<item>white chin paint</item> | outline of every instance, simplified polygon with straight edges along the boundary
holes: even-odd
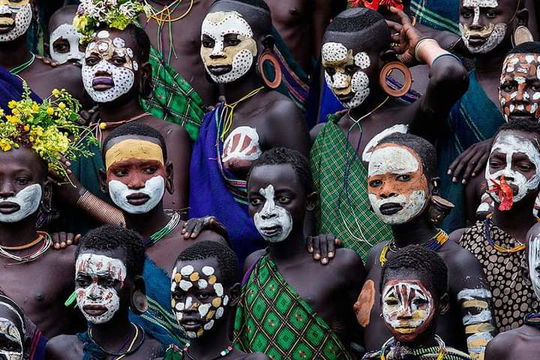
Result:
[[[540,300],[540,237],[537,236],[533,239],[529,241],[529,273],[532,284],[533,289],[538,299]]]
[[[274,197],[275,192],[273,185],[269,185],[265,188],[258,191],[266,200],[262,210],[254,215],[254,222],[258,231],[265,240],[272,243],[282,242],[288,237],[292,230],[293,226],[293,221],[289,212],[285,209],[275,204]]]
[[[507,24],[500,23],[495,25],[493,30],[485,42],[485,43],[477,47],[471,46],[469,42],[469,37],[465,28],[460,23],[460,29],[462,34],[462,38],[467,49],[473,54],[485,54],[490,52],[496,48],[500,44],[501,44],[505,37],[507,29]]]
[[[15,19],[14,17],[15,24],[14,28],[9,32],[4,34],[0,34],[0,42],[7,42],[12,41],[20,37],[26,33],[30,25],[32,18],[32,11],[31,4],[28,4],[22,7],[11,7],[7,5],[0,6],[0,15],[11,14],[15,14]]]
[[[135,73],[130,69],[123,67],[118,67],[105,60],[101,60],[99,63],[93,66],[88,66],[83,60],[82,75],[83,83],[86,91],[95,102],[100,103],[106,103],[111,102],[126,94],[133,88],[135,80]],[[94,89],[93,82],[98,71],[107,73],[112,77],[113,87],[104,91],[98,91]]]
[[[374,212],[384,223],[391,225],[403,224],[408,222],[413,219],[421,213],[425,205],[426,199],[426,195],[424,191],[419,190],[411,193],[409,196],[401,195],[394,196],[386,199],[382,199],[372,194],[369,194],[369,199]],[[403,208],[395,214],[389,215],[385,215],[381,213],[380,207],[388,203],[395,203],[400,204]]]
[[[110,196],[113,202],[120,208],[130,214],[142,214],[147,213],[156,207],[162,199],[165,191],[165,181],[163,177],[159,176],[156,176],[146,181],[144,188],[138,189],[129,189],[127,185],[117,180],[110,181],[108,185]],[[129,203],[127,197],[133,194],[146,194],[149,198],[143,205],[134,205]]]
[[[84,53],[79,50],[79,45],[80,35],[72,24],[62,24],[53,31],[50,37],[50,50],[51,58],[55,61],[61,64],[65,63],[70,60],[75,60],[79,61],[84,58]],[[66,53],[60,53],[54,50],[53,43],[61,38],[66,39],[69,43],[70,50]]]
[[[39,208],[42,197],[42,189],[40,184],[33,184],[20,191],[14,196],[6,198],[0,198],[0,203],[4,202],[8,202],[16,204],[19,206],[19,210],[10,214],[0,214],[0,223],[15,223],[21,221],[36,212]]]
[[[499,182],[500,177],[504,176],[507,184],[516,186],[518,190],[517,194],[514,194],[513,201],[515,203],[523,199],[530,191],[537,190],[540,183],[540,153],[538,149],[529,139],[519,136],[511,134],[507,134],[503,132],[496,139],[491,151],[491,153],[496,151],[506,155],[506,165],[504,169],[491,173],[489,163],[485,171],[485,177],[489,187],[493,186],[492,181]],[[521,173],[512,168],[512,158],[515,153],[521,153],[527,155],[536,168],[536,172],[529,180]],[[492,195],[497,202],[500,202],[497,192]]]

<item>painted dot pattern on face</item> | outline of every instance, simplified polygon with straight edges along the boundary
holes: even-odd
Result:
[[[15,14],[14,21],[14,26],[12,30],[4,34],[0,34],[0,42],[5,42],[12,41],[19,38],[26,33],[31,23],[32,19],[32,9],[31,4],[27,4],[21,7],[12,7],[5,5],[0,6],[0,15]]]
[[[321,51],[322,57],[326,62],[342,61],[346,59],[348,53],[348,49],[342,44],[333,42],[324,43]]]
[[[360,52],[355,55],[355,65],[359,67],[363,70],[369,68],[370,64],[371,64],[369,56],[364,52]]]

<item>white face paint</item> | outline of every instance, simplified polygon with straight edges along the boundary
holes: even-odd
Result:
[[[254,216],[254,222],[258,231],[265,240],[272,243],[275,243],[283,241],[288,237],[292,230],[293,226],[293,221],[289,212],[284,208],[275,204],[274,197],[275,193],[273,185],[269,185],[265,188],[258,191],[265,199],[264,205],[261,211],[257,212]]]
[[[371,63],[368,53],[360,52],[353,56],[353,51],[348,49],[342,43],[329,42],[324,44],[321,51],[322,57],[322,62],[325,69],[325,78],[328,85],[338,99],[346,108],[355,108],[359,106],[366,100],[370,93],[369,84],[369,79],[366,73],[362,71],[370,67]],[[359,69],[352,75],[346,71],[349,66],[354,66]]]
[[[248,22],[243,18],[241,14],[235,11],[228,12],[219,12],[209,13],[204,19],[201,30],[202,42],[200,54],[206,69],[211,78],[217,83],[228,83],[236,81],[246,74],[251,68],[257,55],[257,47],[252,29]],[[229,44],[233,41],[239,42],[234,45]]]
[[[382,140],[392,134],[396,133],[400,133],[404,134],[408,133],[408,125],[404,124],[397,124],[391,127],[384,130],[378,134],[373,137],[368,143],[365,148],[362,154],[362,161],[369,163],[372,153],[374,149],[380,142]]]
[[[32,18],[32,8],[29,0],[22,0],[20,3],[10,2],[9,5],[5,4],[0,6],[0,26],[13,26],[10,31],[0,33],[0,42],[7,42],[12,41],[20,37],[26,33],[30,25]],[[10,17],[6,17],[6,15],[10,15]]]
[[[55,29],[50,36],[50,53],[53,60],[61,64],[71,60],[80,61],[84,57],[84,53],[79,50],[79,45],[80,35],[72,24],[62,24]],[[63,48],[61,53],[55,44],[61,43],[66,46],[65,42],[67,42],[69,48],[64,50]]]
[[[98,103],[106,103],[111,102],[126,94],[133,88],[135,81],[135,73],[138,69],[138,64],[134,59],[133,49],[125,47],[125,41],[120,38],[110,39],[110,32],[103,30],[98,33],[96,38],[87,47],[82,68],[82,78],[85,89],[94,101]],[[114,57],[125,58],[125,63],[117,66],[109,61]]]
[[[16,325],[10,320],[5,318],[0,318],[0,332],[5,338],[0,346],[0,358],[7,360],[23,360],[23,337]]]
[[[533,144],[529,139],[523,136],[513,134],[503,131],[497,137],[492,147],[489,161],[485,171],[485,177],[489,187],[493,186],[493,182],[499,183],[501,175],[509,185],[517,188],[517,194],[514,188],[514,195],[513,199],[514,203],[521,200],[531,191],[536,191],[540,183],[540,153],[538,149],[538,145]],[[520,172],[514,169],[512,165],[513,156],[518,153],[526,155],[536,168],[534,175],[529,180]],[[495,152],[504,154],[506,159],[506,163],[503,169],[499,170],[492,170],[491,158]],[[497,193],[493,193],[493,197],[497,202],[501,201]]]
[[[538,236],[529,241],[529,274],[532,284],[533,289],[538,299],[540,300],[540,237]]]
[[[419,160],[406,148],[396,145],[392,145],[376,149],[371,156],[368,169],[368,185],[369,199],[374,212],[382,221],[390,225],[401,224],[408,222],[420,214],[426,205],[428,188],[425,176],[421,170]]]
[[[204,266],[197,272],[192,265],[186,265],[181,268],[178,273],[177,267],[173,269],[171,284],[171,290],[172,294],[171,307],[180,326],[184,329],[187,336],[193,339],[202,336],[205,331],[210,331],[214,326],[216,321],[223,317],[224,312],[229,300],[228,295],[225,295],[223,285],[216,280],[215,269],[211,266]],[[200,299],[201,294],[206,297]],[[199,323],[194,326],[192,322]]]
[[[507,24],[503,23],[495,24],[491,23],[479,30],[475,30],[479,24],[481,8],[497,8],[498,4],[498,0],[463,0],[463,8],[472,8],[474,13],[473,18],[472,25],[459,24],[460,29],[464,43],[470,52],[474,54],[483,54],[488,53],[497,47],[504,39],[507,29]],[[485,39],[485,42],[479,46],[473,46],[470,42],[471,37],[477,38],[480,37]],[[475,29],[471,29],[471,26],[475,26]]]
[[[11,214],[6,214],[0,213],[0,223],[15,223],[21,221],[36,212],[39,208],[42,197],[42,189],[40,184],[33,184],[25,188],[12,197],[4,198],[0,198],[0,204],[10,203],[18,205],[19,209]]]
[[[155,176],[147,180],[144,187],[139,189],[131,189],[125,184],[117,180],[111,180],[108,185],[110,196],[113,202],[124,211],[131,214],[144,214],[155,208],[162,199],[165,191],[165,179],[161,176]],[[140,205],[135,205],[130,203],[128,198],[135,194],[147,195],[148,199],[147,201]]]
[[[259,158],[262,153],[259,142],[259,136],[256,129],[246,126],[242,126],[233,130],[224,142],[222,160],[224,163],[233,159],[253,161]]]
[[[111,320],[120,307],[120,299],[117,288],[122,288],[127,274],[125,265],[121,260],[102,255],[98,255],[89,253],[84,253],[79,255],[76,262],[76,275],[75,273],[76,284],[77,304],[87,321],[94,324],[102,324]]]

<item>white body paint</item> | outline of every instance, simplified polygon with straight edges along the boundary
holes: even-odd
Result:
[[[127,274],[125,265],[121,260],[102,255],[83,253],[77,258],[76,265],[76,279],[79,274],[83,274],[92,278],[92,282],[88,287],[84,288],[80,287],[76,289],[77,297],[77,304],[88,322],[96,324],[102,324],[110,321],[120,306],[120,299],[117,291],[113,288],[101,286],[97,281],[98,277],[107,275],[123,284]],[[98,316],[91,315],[85,312],[85,306],[99,306],[107,309],[104,313]]]
[[[224,142],[222,160],[224,163],[230,160],[236,159],[252,161],[258,159],[262,153],[259,142],[259,136],[255,128],[247,126],[242,126],[233,130]],[[233,147],[233,143],[234,138],[238,139],[237,145]]]
[[[485,43],[480,46],[476,47],[471,46],[469,42],[470,34],[470,29],[460,23],[459,26],[465,46],[466,46],[472,54],[484,54],[489,52],[496,48],[503,40],[506,34],[507,28],[507,24],[503,23],[495,24]],[[480,8],[495,8],[499,5],[497,0],[463,0],[463,6],[473,8],[474,14],[472,26],[478,26],[480,17]]]
[[[8,350],[3,348],[0,344],[0,358],[8,360],[23,360],[24,336],[20,332],[16,325],[10,320],[5,318],[0,318],[0,333],[7,338],[10,342],[10,344],[16,343],[18,348],[17,350],[13,349]],[[13,308],[13,312],[20,316],[17,311]],[[21,321],[22,325],[25,323]],[[6,306],[9,304],[5,304]]]
[[[142,214],[147,213],[158,205],[158,203],[162,200],[165,190],[165,181],[163,177],[159,176],[155,176],[146,181],[144,188],[138,189],[129,189],[127,185],[117,180],[113,180],[108,183],[109,192],[112,200],[115,204],[123,210],[131,214]],[[142,193],[150,196],[147,202],[138,206],[130,204],[127,199],[128,195]]]
[[[492,295],[488,289],[480,288],[474,289],[464,289],[459,292],[457,296],[458,302],[460,302],[463,309],[468,312],[463,316],[463,324],[465,327],[470,326],[481,326],[482,330],[470,334],[467,338],[468,350],[473,359],[482,359],[484,355],[486,345],[493,337],[492,333],[495,329],[492,324],[492,316],[489,305],[491,303]],[[473,303],[467,305],[468,301]]]
[[[354,64],[361,69],[356,72],[351,76],[342,72],[336,71],[332,76],[325,70],[325,80],[334,93],[341,90],[346,89],[350,87],[355,96],[347,102],[341,102],[346,108],[355,108],[361,105],[370,94],[369,83],[369,79],[366,73],[362,71],[370,67],[370,59],[366,52],[359,52],[354,57]],[[323,61],[328,62],[345,61],[350,51],[341,43],[329,42],[323,45],[321,53]]]
[[[274,195],[275,194],[273,185],[269,185],[265,188],[258,191],[266,200],[262,209],[262,210],[254,215],[254,222],[257,229],[264,239],[269,242],[276,243],[285,240],[289,235],[293,227],[292,217],[288,211],[282,207],[275,204]],[[268,230],[275,227],[280,229],[274,234]]]
[[[221,20],[216,22],[211,20],[208,16],[204,19],[201,30],[202,35],[207,35],[215,41],[215,45],[210,56],[224,56],[225,52],[224,39],[225,35],[230,34],[237,34],[253,40],[254,35],[250,25],[239,13],[235,11],[225,12]],[[228,73],[216,76],[207,69],[208,75],[217,83],[229,83],[237,80],[246,74],[250,69],[254,63],[254,59],[257,54],[247,49],[242,49],[232,57],[232,69]],[[206,60],[203,55],[203,62]]]
[[[404,134],[408,133],[408,125],[402,124],[396,124],[391,127],[384,130],[376,135],[369,141],[364,150],[362,156],[362,160],[369,163],[373,150],[380,142],[383,139],[394,133],[400,133]]]
[[[20,221],[35,213],[39,208],[42,197],[42,189],[40,184],[33,184],[25,188],[12,197],[4,198],[0,198],[0,202],[10,202],[19,205],[19,210],[10,214],[0,214],[0,223],[15,223]]]
[[[15,21],[15,25],[13,29],[7,33],[3,34],[0,34],[0,42],[7,42],[12,41],[20,37],[26,33],[30,25],[32,18],[32,11],[31,4],[27,4],[21,7],[4,5],[0,6],[0,15],[11,14],[15,14],[14,21]]]
[[[51,58],[55,61],[61,64],[73,59],[79,61],[84,58],[84,53],[79,50],[80,35],[77,31],[72,24],[62,24],[54,30],[50,36],[50,50]],[[56,52],[53,46],[53,43],[60,38],[64,38],[69,42],[70,50],[68,53],[60,53]]]
[[[532,284],[533,289],[538,299],[540,299],[540,241],[540,237],[535,237],[534,239],[530,240],[529,245],[529,273]]]
[[[406,223],[421,213],[426,204],[426,193],[422,190],[415,190],[408,196],[401,194],[386,198],[381,198],[373,194],[369,193],[369,199],[374,212],[383,222],[393,225]],[[410,152],[403,148],[399,147],[384,147],[374,151],[371,156],[368,169],[369,176],[382,175],[388,173],[402,175],[410,174],[418,171],[420,165],[418,161]],[[385,215],[381,213],[380,207],[388,203],[398,203],[402,205],[403,209],[392,215]]]
[[[492,181],[498,182],[500,177],[504,176],[507,180],[507,184],[516,186],[518,189],[518,193],[514,195],[513,201],[518,202],[524,198],[528,192],[537,189],[540,182],[540,153],[538,149],[529,139],[511,134],[501,133],[496,139],[491,151],[491,153],[496,151],[501,153],[506,154],[506,167],[494,173],[490,172],[489,163],[484,174],[489,186],[492,186]],[[527,155],[536,167],[536,173],[528,180],[519,172],[512,169],[512,158],[515,153],[522,153]],[[493,196],[499,202],[498,194],[494,193]],[[511,177],[512,180],[507,179]]]

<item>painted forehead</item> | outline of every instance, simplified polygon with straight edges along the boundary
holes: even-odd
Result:
[[[162,147],[154,142],[141,139],[128,138],[120,141],[108,147],[105,153],[105,165],[107,169],[115,163],[133,159],[140,160],[154,160],[160,162],[163,166],[165,163],[164,156]]]
[[[362,69],[367,69],[370,65],[370,58],[366,52],[358,52],[354,53],[353,49],[348,49],[344,44],[336,42],[328,42],[323,44],[321,52],[323,61],[327,64],[349,62],[354,62],[354,64]]]
[[[171,290],[174,291],[177,289],[188,291],[193,288],[204,289],[208,288],[211,284],[219,297],[223,295],[223,287],[218,276],[220,275],[216,267],[217,261],[208,262],[209,265],[198,266],[188,261],[182,261],[177,263],[177,264],[173,270],[172,275],[173,285]]]
[[[101,254],[97,254],[88,252],[85,252],[78,255],[76,262],[76,273],[83,273],[96,276],[103,275],[109,275],[118,280],[123,281],[126,277],[126,268],[124,260],[119,258],[109,256]]]
[[[396,144],[384,144],[377,147],[373,152],[370,158],[368,171],[370,176],[377,175],[381,175],[386,173],[399,174],[408,174],[423,169],[422,163],[420,157],[411,148]]]
[[[512,74],[516,76],[520,74],[527,75],[536,75],[540,78],[540,53],[537,54],[533,53],[517,53],[508,55],[505,60],[503,66],[503,75],[508,75]]]
[[[505,153],[509,151],[523,153],[529,155],[529,157],[540,152],[539,148],[540,146],[537,138],[532,138],[525,134],[521,132],[507,131],[501,131],[497,136],[492,147],[491,153],[496,152],[494,151]]]
[[[121,56],[127,55],[132,58],[135,55],[132,49],[136,47],[136,42],[126,32],[122,32],[106,30],[99,30],[91,43],[88,44],[86,51],[87,55],[92,52],[103,53],[109,53],[114,51]]]
[[[467,7],[480,7],[491,8],[495,8],[499,5],[499,1],[497,0],[463,0],[462,2],[462,6]]]
[[[217,38],[223,37],[228,34],[236,34],[248,37],[253,37],[254,35],[251,27],[241,14],[235,11],[216,11],[208,14],[203,21],[202,30],[203,33],[217,40]]]
[[[105,148],[105,152],[106,152],[115,145],[116,145],[127,140],[142,141],[152,143],[161,146],[161,142],[157,139],[153,137],[149,136],[130,134],[126,135],[123,135],[115,137],[107,141],[106,147]]]

